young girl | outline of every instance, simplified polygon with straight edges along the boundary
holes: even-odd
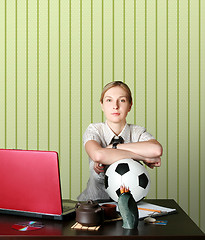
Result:
[[[100,101],[102,110],[106,118],[106,123],[94,123],[89,125],[83,137],[85,149],[89,157],[90,177],[87,184],[87,188],[82,192],[78,198],[79,201],[84,201],[90,199],[94,200],[101,199],[109,199],[109,195],[105,192],[104,181],[104,167],[124,158],[130,158],[138,161],[142,161],[151,168],[158,167],[161,165],[162,146],[160,144],[152,135],[148,133],[144,127],[131,124],[127,124],[126,119],[128,113],[131,109],[132,105],[132,98],[130,89],[126,84],[120,81],[115,81],[107,84],[104,88],[102,92]]]

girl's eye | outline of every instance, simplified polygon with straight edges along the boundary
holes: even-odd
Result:
[[[107,99],[106,102],[111,102],[111,99]]]
[[[121,99],[121,102],[126,102],[126,100],[125,99]]]

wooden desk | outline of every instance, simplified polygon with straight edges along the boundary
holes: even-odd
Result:
[[[45,225],[42,229],[34,231],[22,232],[12,229],[12,225],[16,223],[29,221],[34,219],[21,217],[6,215],[0,215],[0,240],[2,239],[9,240],[14,239],[18,239],[22,238],[23,240],[40,238],[45,239],[50,239],[54,240],[59,239],[79,239],[79,238],[92,240],[93,239],[152,239],[205,239],[205,235],[189,217],[179,206],[174,200],[145,200],[150,203],[157,204],[163,206],[177,209],[177,213],[170,215],[159,217],[164,220],[168,220],[168,224],[164,226],[144,224],[144,221],[140,221],[137,229],[131,230],[127,230],[122,228],[122,221],[107,223],[100,227],[98,231],[75,230],[70,227],[75,223],[75,219],[66,220],[62,222],[57,221],[45,220],[36,220],[41,222]]]

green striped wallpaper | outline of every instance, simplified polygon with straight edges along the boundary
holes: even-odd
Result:
[[[197,224],[205,231],[205,94],[205,0],[64,0],[1,0],[0,6],[0,148],[9,148],[55,150],[59,152],[63,197],[75,198],[85,186],[89,175],[88,162],[82,142],[82,135],[90,122],[99,122],[104,120],[99,103],[99,99],[102,88],[107,82],[114,80],[121,80],[126,82],[133,91],[134,105],[128,117],[128,122],[144,126],[162,143],[164,150],[161,167],[154,170],[149,170],[152,182],[148,198],[174,198]]]

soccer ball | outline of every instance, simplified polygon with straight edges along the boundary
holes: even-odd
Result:
[[[118,202],[118,199],[121,193],[120,192],[120,186],[124,185],[127,189],[129,186],[129,189],[135,200],[137,202],[143,199],[148,193],[150,185],[150,178],[148,173],[145,167],[139,162],[132,159],[122,159],[118,161],[117,161],[109,166],[106,171],[105,174],[105,189],[108,194],[114,201]]]

